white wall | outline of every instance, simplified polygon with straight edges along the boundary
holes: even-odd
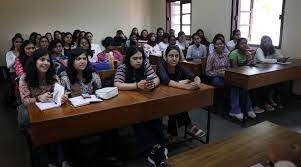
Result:
[[[155,0],[159,2],[158,5],[153,5],[153,0],[91,0],[87,1],[77,0],[23,0],[8,0],[1,2],[0,9],[1,30],[0,35],[0,53],[1,57],[0,61],[0,65],[5,65],[4,52],[9,49],[11,37],[17,32],[21,32],[27,39],[32,30],[43,34],[49,31],[53,33],[54,30],[69,31],[77,29],[94,32],[94,41],[100,43],[100,40],[106,36],[115,35],[116,29],[122,29],[128,36],[133,26],[139,27],[137,28],[155,29],[154,26],[162,24],[156,20],[160,17],[165,17],[164,13],[160,12],[153,12],[152,7],[159,8],[162,3],[160,0]],[[151,13],[155,13],[154,17]],[[151,24],[153,20],[155,23]]]

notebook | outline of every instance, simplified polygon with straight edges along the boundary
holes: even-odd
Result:
[[[62,86],[57,83],[55,83],[53,94],[53,98],[46,102],[37,102],[35,103],[36,105],[41,111],[57,107],[60,107],[61,105],[61,98],[64,94],[64,90],[65,91],[63,86]]]
[[[91,98],[86,98],[85,100],[82,96],[78,96],[73,98],[69,98],[69,100],[74,107],[77,107],[90,104],[91,103],[97,102],[101,102],[102,100],[98,98],[94,95],[91,95]]]

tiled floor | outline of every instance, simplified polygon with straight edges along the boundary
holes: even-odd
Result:
[[[0,129],[1,133],[0,140],[0,166],[7,167],[29,167],[30,163],[28,150],[26,144],[24,137],[17,132],[16,110],[12,108],[6,107],[6,105],[2,103],[3,101],[3,91],[1,91],[0,94],[1,101],[0,106]],[[267,120],[289,128],[300,133],[301,133],[301,99],[291,97],[287,104],[286,108],[280,111],[267,113],[261,115],[256,119],[248,122],[248,126]],[[239,124],[237,124],[225,119],[218,115],[212,113],[211,126],[211,142],[218,140],[231,135],[241,130],[242,129]],[[190,112],[190,115],[194,122],[196,123],[201,127],[205,127],[206,123],[206,111],[203,111],[200,109]],[[177,146],[170,151],[170,155],[177,154],[181,152],[199,146],[203,145],[196,141],[190,141]],[[144,166],[144,161],[140,158],[128,161],[128,167]],[[132,142],[125,142],[123,150],[125,154],[132,151],[130,147],[135,147],[135,144]],[[122,137],[124,138],[130,137],[134,136],[126,130],[122,130],[127,135]],[[1,90],[5,90],[5,85],[4,81],[0,81]],[[130,138],[128,141],[132,141]]]

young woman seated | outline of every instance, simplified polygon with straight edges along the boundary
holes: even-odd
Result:
[[[156,35],[153,33],[149,33],[148,38],[148,42],[145,44],[144,44],[143,48],[145,55],[147,58],[151,55],[155,56],[162,57],[162,53],[159,46],[156,42]]]
[[[137,47],[129,47],[126,52],[126,55],[122,64],[119,66],[115,75],[114,84],[119,90],[148,91],[153,89],[158,86],[160,82],[159,79],[153,70],[150,64],[146,59],[144,54],[142,50]],[[164,136],[161,121],[160,119],[155,119],[150,121],[134,125],[134,129],[137,137],[137,141],[140,143],[146,154],[148,162],[153,166],[157,166],[164,165],[167,157],[167,149],[162,145],[164,142]],[[147,81],[146,78],[154,78]]]
[[[122,62],[123,58],[123,56],[119,51],[115,49],[115,42],[113,38],[111,37],[106,37],[102,42],[102,44],[105,48],[106,49],[97,55],[98,59],[98,63],[99,62],[109,61],[111,65],[110,69],[111,68],[112,69],[115,67],[113,66],[115,60],[116,62],[117,60],[117,65],[118,65]],[[113,62],[113,64],[111,63]]]
[[[206,46],[201,44],[201,37],[197,34],[196,33],[192,35],[193,43],[193,45],[189,46],[188,51],[187,49],[186,59],[197,59],[206,58],[207,56],[207,50]]]
[[[214,54],[214,49],[215,49],[213,41],[209,46],[209,55],[210,55]],[[216,34],[213,39],[214,42],[217,38],[221,38],[224,42],[225,40],[224,35],[220,34]],[[226,48],[226,44],[223,49],[223,53],[226,53],[224,54],[229,55],[230,52],[229,51],[227,47]]]
[[[197,76],[196,76],[181,65],[180,60],[180,51],[179,47],[175,46],[169,46],[166,50],[162,60],[160,60],[158,64],[157,73],[160,79],[162,84],[173,87],[183,89],[192,90],[198,90],[201,84],[201,79]],[[169,134],[173,137],[177,137],[177,125],[180,126],[186,125],[188,127],[191,134],[197,137],[201,137],[206,134],[200,129],[196,127],[198,126],[193,125],[188,113],[184,111],[184,113],[174,115],[169,117],[168,126],[168,130]]]
[[[59,76],[67,67],[67,58],[63,53],[63,45],[61,41],[57,40],[52,40],[50,44],[49,49],[51,52],[51,58],[55,68],[56,74],[57,75]]]

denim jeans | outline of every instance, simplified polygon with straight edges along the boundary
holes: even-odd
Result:
[[[253,110],[252,107],[252,103],[250,99],[249,94],[247,90],[245,90],[235,87],[231,87],[230,93],[231,101],[231,111],[229,112],[236,114],[237,114],[241,113],[240,104],[239,105],[240,99],[240,93],[241,95],[242,91],[245,91],[244,94],[246,96],[241,98],[246,98],[245,104],[246,105],[241,107],[245,107],[247,113],[248,112]]]
[[[224,78],[223,77],[215,76],[213,77],[211,77],[211,84],[215,86],[224,86]]]

